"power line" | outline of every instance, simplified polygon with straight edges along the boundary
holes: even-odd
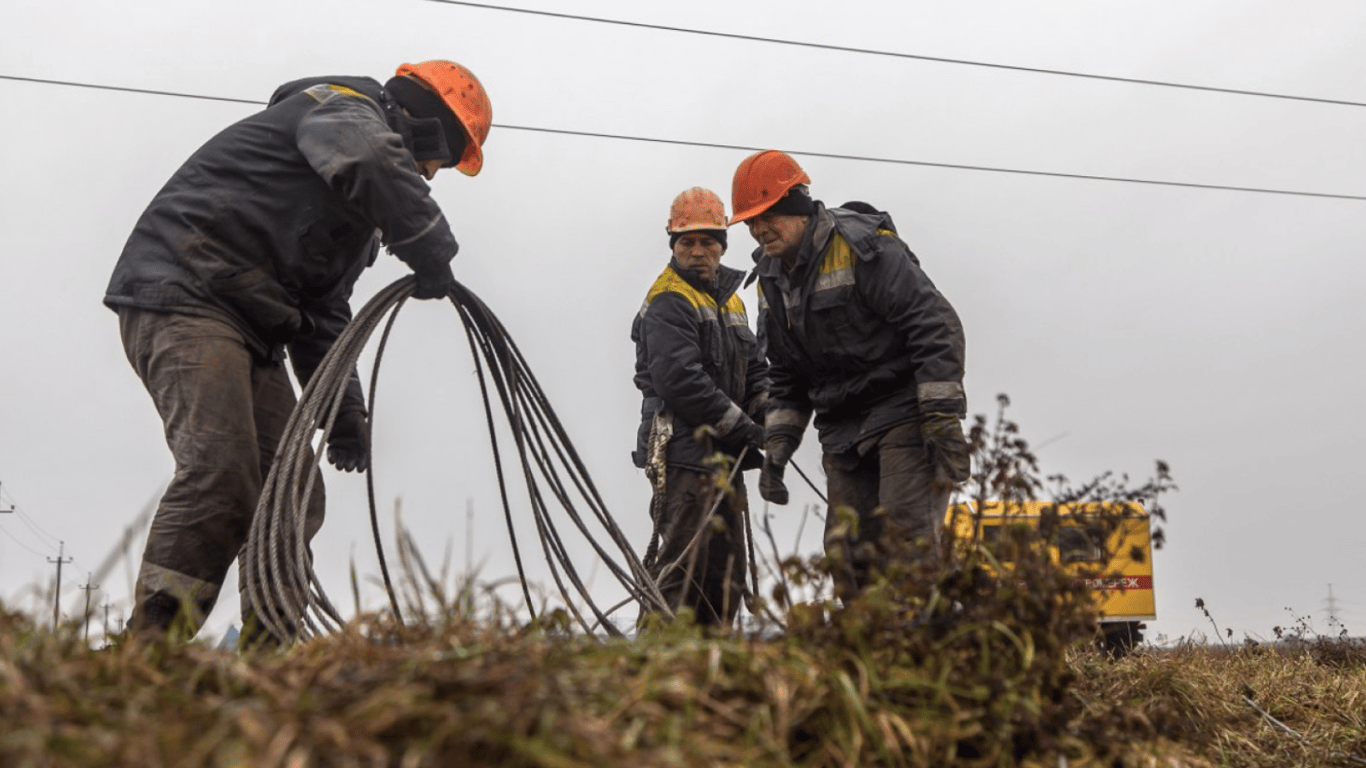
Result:
[[[0,79],[43,84],[68,86],[153,95],[158,95],[214,101],[237,103],[253,105],[266,105],[266,101],[244,99],[178,92],[165,91],[85,83],[7,75],[0,74]]]
[[[24,511],[22,507],[16,507],[15,511],[17,516],[29,529],[40,537],[48,539],[48,542],[43,542],[50,552],[50,541],[59,541],[59,539],[44,530]]]
[[[1080,174],[964,164],[960,164],[796,150],[787,150],[789,154],[812,157],[960,170],[1039,176],[1081,180],[1101,181],[1214,190],[1366,201],[1366,195],[1353,195],[1251,187],[1183,182],[1125,177]],[[747,151],[751,152],[771,148],[631,136],[625,135],[507,125],[498,125],[501,129],[543,132],[579,136]]]
[[[4,527],[0,525],[0,533],[3,533],[4,535],[22,548],[34,555],[41,557],[45,557],[46,553],[35,550],[16,538]]]
[[[1058,172],[979,165],[949,163],[799,150],[786,150],[791,154],[809,157],[949,169],[1083,180],[1276,195],[1366,201],[1366,195],[1357,195],[1150,179]],[[499,129],[573,136],[752,152],[772,147],[763,147],[595,132],[493,123]],[[264,106],[267,102],[164,91],[12,76],[0,74],[0,78],[43,84],[223,101]],[[431,0],[442,3],[448,0]]]
[[[512,7],[460,0],[429,0],[439,3],[571,20],[764,43],[948,64],[1039,74],[1236,95],[1358,107],[1366,107],[1364,102],[1313,97],[1136,78],[1103,75],[1088,73],[913,54],[891,51],[801,41],[656,24]]]
[[[51,541],[58,541],[58,538],[46,532],[28,515],[22,507],[18,506],[17,501],[10,492],[4,490],[3,484],[0,484],[0,498],[8,497],[10,503],[8,509],[0,508],[0,512],[14,513],[21,522],[40,538],[46,537]],[[51,550],[50,543],[42,542]]]

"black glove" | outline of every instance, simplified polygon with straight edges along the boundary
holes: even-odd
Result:
[[[742,417],[740,421],[732,428],[722,440],[723,447],[737,455],[743,448],[750,448],[753,454],[763,449],[765,432],[763,426],[746,417]]]
[[[448,297],[456,283],[449,261],[419,270],[415,270],[416,283],[412,296],[417,299],[439,299]]]
[[[367,471],[369,464],[369,432],[367,420],[363,412],[356,410],[348,410],[338,414],[328,439],[327,458],[333,466],[342,471]]]
[[[796,449],[796,442],[789,437],[776,436],[769,439],[765,445],[765,458],[759,481],[760,495],[766,501],[780,505],[787,505],[790,496],[783,481],[786,466]]]
[[[928,457],[936,473],[936,478],[940,483],[955,484],[967,480],[971,473],[970,450],[962,429],[959,417],[954,413],[932,412],[922,414],[922,435]]]

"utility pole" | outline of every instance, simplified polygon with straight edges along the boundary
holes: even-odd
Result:
[[[11,503],[7,508],[0,506],[0,513],[11,513],[15,512],[15,506]]]
[[[90,592],[99,588],[99,585],[93,585],[90,583],[92,574],[88,572],[87,583],[80,588],[86,592],[84,616],[84,638],[88,643],[89,627],[91,613],[90,608]]]
[[[73,558],[64,558],[64,542],[60,542],[59,555],[57,559],[48,558],[48,563],[55,563],[57,567],[57,574],[56,589],[54,595],[54,629],[59,625],[60,619],[61,572],[63,563],[71,562]]]
[[[109,628],[109,610],[112,606],[107,600],[103,607],[103,622],[104,634],[106,638],[110,635]]]

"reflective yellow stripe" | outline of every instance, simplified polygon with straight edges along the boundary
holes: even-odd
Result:
[[[352,96],[370,100],[368,96],[353,89],[348,87],[334,84],[318,84],[303,91],[321,104],[339,95]]]
[[[716,300],[693,287],[673,270],[672,266],[668,266],[657,278],[645,296],[645,306],[641,306],[641,313],[645,312],[645,307],[649,306],[662,294],[677,294],[684,298],[700,315],[705,309],[713,321],[716,316]]]
[[[817,292],[854,284],[854,254],[847,240],[841,235],[836,233],[822,261],[813,289]]]
[[[675,293],[685,298],[703,320],[714,322],[718,319],[717,305],[713,297],[693,287],[670,267],[661,274],[648,292],[640,310],[642,316],[653,301],[663,293]],[[748,326],[748,317],[742,300],[738,294],[732,294],[721,313],[727,326]]]
[[[854,267],[856,259],[850,244],[841,234],[836,233],[822,261],[814,287],[817,292],[855,283]],[[877,234],[884,236],[897,237],[896,233],[887,229],[878,229]]]
[[[742,299],[736,294],[732,294],[726,305],[723,314],[726,326],[748,326],[748,320],[746,311]]]

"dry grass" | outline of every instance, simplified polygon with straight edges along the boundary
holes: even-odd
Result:
[[[121,640],[101,651],[86,648],[76,625],[44,630],[29,616],[0,608],[0,768],[265,768],[491,766],[563,768],[724,766],[824,768],[966,766],[1093,766],[1366,766],[1366,649],[1345,640],[1311,639],[1286,652],[1263,646],[1145,649],[1117,662],[1095,649],[1095,604],[1078,582],[1052,564],[1039,541],[1007,540],[958,550],[951,573],[924,568],[897,569],[851,604],[789,604],[789,594],[824,594],[833,563],[792,559],[774,567],[781,580],[755,612],[778,620],[761,637],[710,636],[684,622],[653,627],[635,640],[606,640],[574,633],[564,611],[550,611],[528,625],[496,606],[479,611],[468,585],[450,596],[435,579],[407,574],[408,600],[422,623],[397,627],[382,617],[361,617],[339,632],[278,653],[240,655],[199,645]],[[1040,486],[1032,455],[1008,421],[989,432],[981,416],[973,430],[976,499],[1030,499]],[[1132,501],[1171,488],[1161,463],[1157,479],[1137,489],[1107,475],[1068,493],[1066,500]]]
[[[1288,653],[1254,645],[1233,650],[1197,645],[1162,651],[1148,649],[1116,662],[1083,645],[1063,648],[1021,631],[1012,618],[907,628],[899,641],[867,606],[860,616],[825,616],[771,640],[707,637],[692,628],[672,627],[633,641],[598,642],[547,623],[518,627],[488,619],[403,629],[356,622],[343,633],[277,654],[243,656],[198,645],[121,643],[103,650],[86,650],[74,630],[56,634],[34,628],[30,618],[9,612],[0,617],[0,766],[551,766],[1058,766],[1314,766],[1366,764],[1366,664],[1327,662],[1311,645]],[[1245,697],[1297,734],[1293,735],[1258,712]]]

